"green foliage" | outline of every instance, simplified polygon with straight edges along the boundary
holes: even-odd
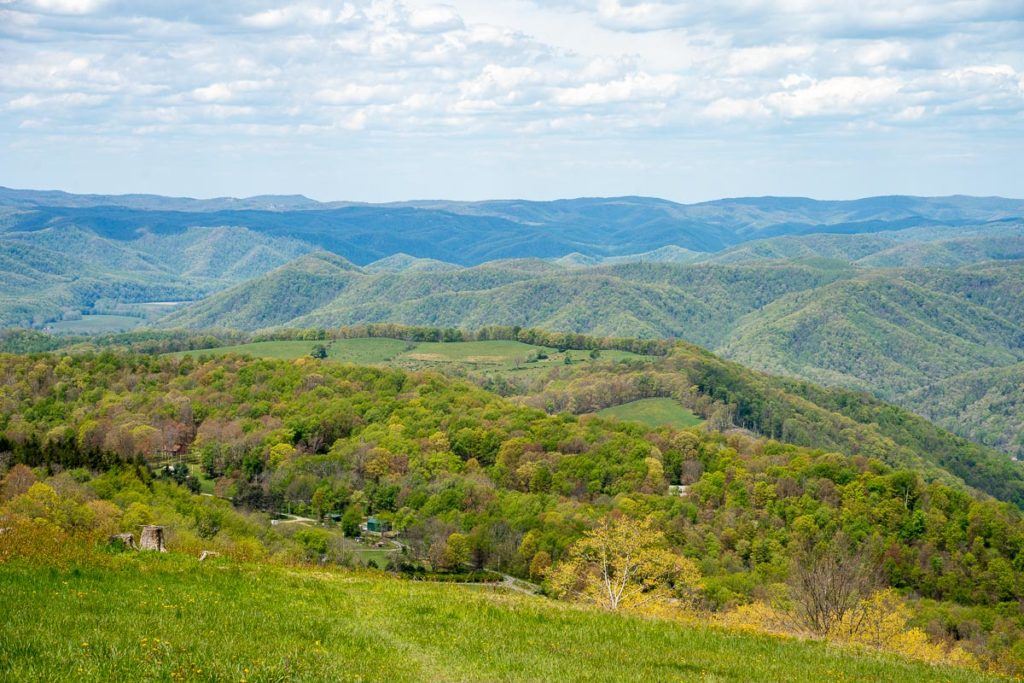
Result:
[[[706,575],[753,573],[766,583],[781,575],[793,536],[780,530],[793,527],[806,539],[842,531],[860,543],[899,548],[902,559],[891,568],[892,583],[932,596],[971,602],[990,602],[1024,594],[1024,586],[998,578],[1000,563],[1015,562],[1024,541],[1020,512],[993,502],[974,501],[962,486],[935,466],[921,470],[938,483],[927,483],[910,471],[893,471],[875,457],[910,467],[941,451],[933,437],[901,446],[866,422],[858,432],[854,421],[781,391],[777,382],[683,347],[661,361],[707,385],[709,393],[727,392],[738,417],[752,423],[771,415],[783,421],[823,419],[809,430],[823,447],[858,454],[853,458],[820,448],[812,450],[770,441],[727,439],[713,433],[645,428],[633,423],[547,414],[433,373],[411,375],[388,369],[297,360],[293,362],[226,357],[205,360],[115,354],[3,358],[2,425],[12,460],[36,467],[58,467],[82,458],[76,441],[52,441],[54,434],[75,433],[101,457],[90,467],[110,467],[127,459],[160,460],[172,434],[178,447],[204,463],[207,474],[219,476],[215,489],[244,507],[295,511],[318,517],[344,508],[347,533],[363,514],[383,514],[404,532],[417,554],[451,564],[450,539],[477,564],[526,576],[536,551],[545,550],[554,562],[590,523],[611,509],[660,511],[666,524],[680,524],[677,539],[684,553],[703,559]],[[836,392],[795,385],[823,404],[838,399]],[[518,551],[523,538],[534,529],[542,535],[526,556]],[[667,497],[669,483],[691,485],[687,498]],[[938,565],[930,560],[937,547],[949,557]],[[961,520],[974,516],[987,522],[961,527]]]

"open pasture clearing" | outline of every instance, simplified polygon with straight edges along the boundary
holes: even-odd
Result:
[[[264,358],[291,359],[309,357],[315,347],[322,344],[327,350],[327,360],[360,364],[383,364],[410,370],[463,367],[470,370],[509,372],[535,372],[563,364],[567,355],[572,363],[591,363],[590,351],[572,350],[561,352],[556,349],[505,340],[458,342],[408,342],[394,339],[373,337],[316,341],[269,341],[180,352],[172,355],[188,355],[192,356],[238,354]],[[601,350],[599,359],[615,361],[646,358],[641,355],[619,350]],[[538,354],[546,355],[547,358],[535,360]]]
[[[602,417],[608,417],[626,421],[640,422],[651,427],[667,426],[682,429],[702,424],[702,419],[673,399],[669,398],[647,398],[600,410],[597,414]]]

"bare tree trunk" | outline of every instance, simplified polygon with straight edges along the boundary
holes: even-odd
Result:
[[[837,537],[828,547],[806,552],[797,558],[794,570],[790,580],[791,595],[795,603],[795,616],[801,626],[820,636],[826,636],[835,631],[847,616],[855,617],[857,607],[861,600],[869,596],[878,585],[878,569],[862,552],[852,553],[847,549],[845,538]]]

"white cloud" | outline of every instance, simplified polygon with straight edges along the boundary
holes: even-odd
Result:
[[[926,130],[943,141],[984,130],[988,139],[1020,140],[1024,108],[1024,0],[739,0],[727,3],[705,0],[467,0],[243,0],[225,4],[200,0],[0,0],[0,143],[26,148],[60,137],[88,146],[123,139],[134,148],[161,149],[172,139],[265,149],[269,140],[330,150],[363,143],[398,150],[415,139],[442,148],[452,140],[478,139],[484,157],[537,137],[536,155],[547,155],[551,141],[586,138],[661,148],[665,140],[706,139],[754,145],[777,134],[800,131],[802,139],[828,141],[837,135],[884,135],[886,130]]]
[[[900,92],[901,82],[891,78],[837,77],[811,83],[805,87],[772,93],[760,99],[768,109],[784,117],[793,118],[828,115],[860,115],[872,107],[889,102]]]
[[[641,72],[619,80],[597,83],[588,83],[578,87],[564,89],[558,92],[554,99],[559,105],[574,106],[589,106],[616,103],[658,100],[665,101],[675,96],[679,87],[679,78],[673,75],[664,75],[654,76]]]
[[[316,92],[314,97],[317,101],[334,105],[366,104],[378,102],[393,101],[400,92],[398,88],[380,85],[368,85],[349,83],[340,86],[322,89]]]
[[[299,3],[295,4],[287,4],[242,16],[241,25],[253,28],[269,30],[290,27],[323,27],[333,25],[343,26],[356,24],[363,19],[363,14],[354,5],[347,3],[338,6],[333,3],[325,5],[309,3]]]
[[[44,96],[30,93],[14,99],[7,103],[7,108],[11,110],[68,108],[95,107],[106,103],[109,97],[102,95],[75,92]]]
[[[728,66],[726,70],[729,75],[738,76],[771,72],[794,64],[798,64],[810,58],[815,52],[814,47],[809,45],[766,45],[739,49],[728,52]]]
[[[453,7],[440,5],[412,11],[409,15],[408,25],[413,31],[424,33],[433,33],[450,31],[464,28],[463,20]]]
[[[8,3],[17,6],[21,4],[27,9],[31,9],[46,13],[76,15],[90,14],[97,11],[107,4],[107,0],[30,0],[24,3]]]
[[[230,87],[223,83],[216,83],[205,87],[197,88],[192,91],[193,98],[202,102],[220,102],[232,99],[233,93]]]

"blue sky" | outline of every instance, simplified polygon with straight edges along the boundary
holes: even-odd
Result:
[[[449,3],[383,0],[332,2],[97,0],[0,0],[0,185],[88,192],[139,192],[199,196],[301,193],[317,198],[380,201],[416,198],[558,197],[639,194],[691,201],[728,196],[775,194],[839,198],[895,193],[1024,195],[1024,0],[740,0],[736,2],[671,2],[664,0],[461,0]]]

